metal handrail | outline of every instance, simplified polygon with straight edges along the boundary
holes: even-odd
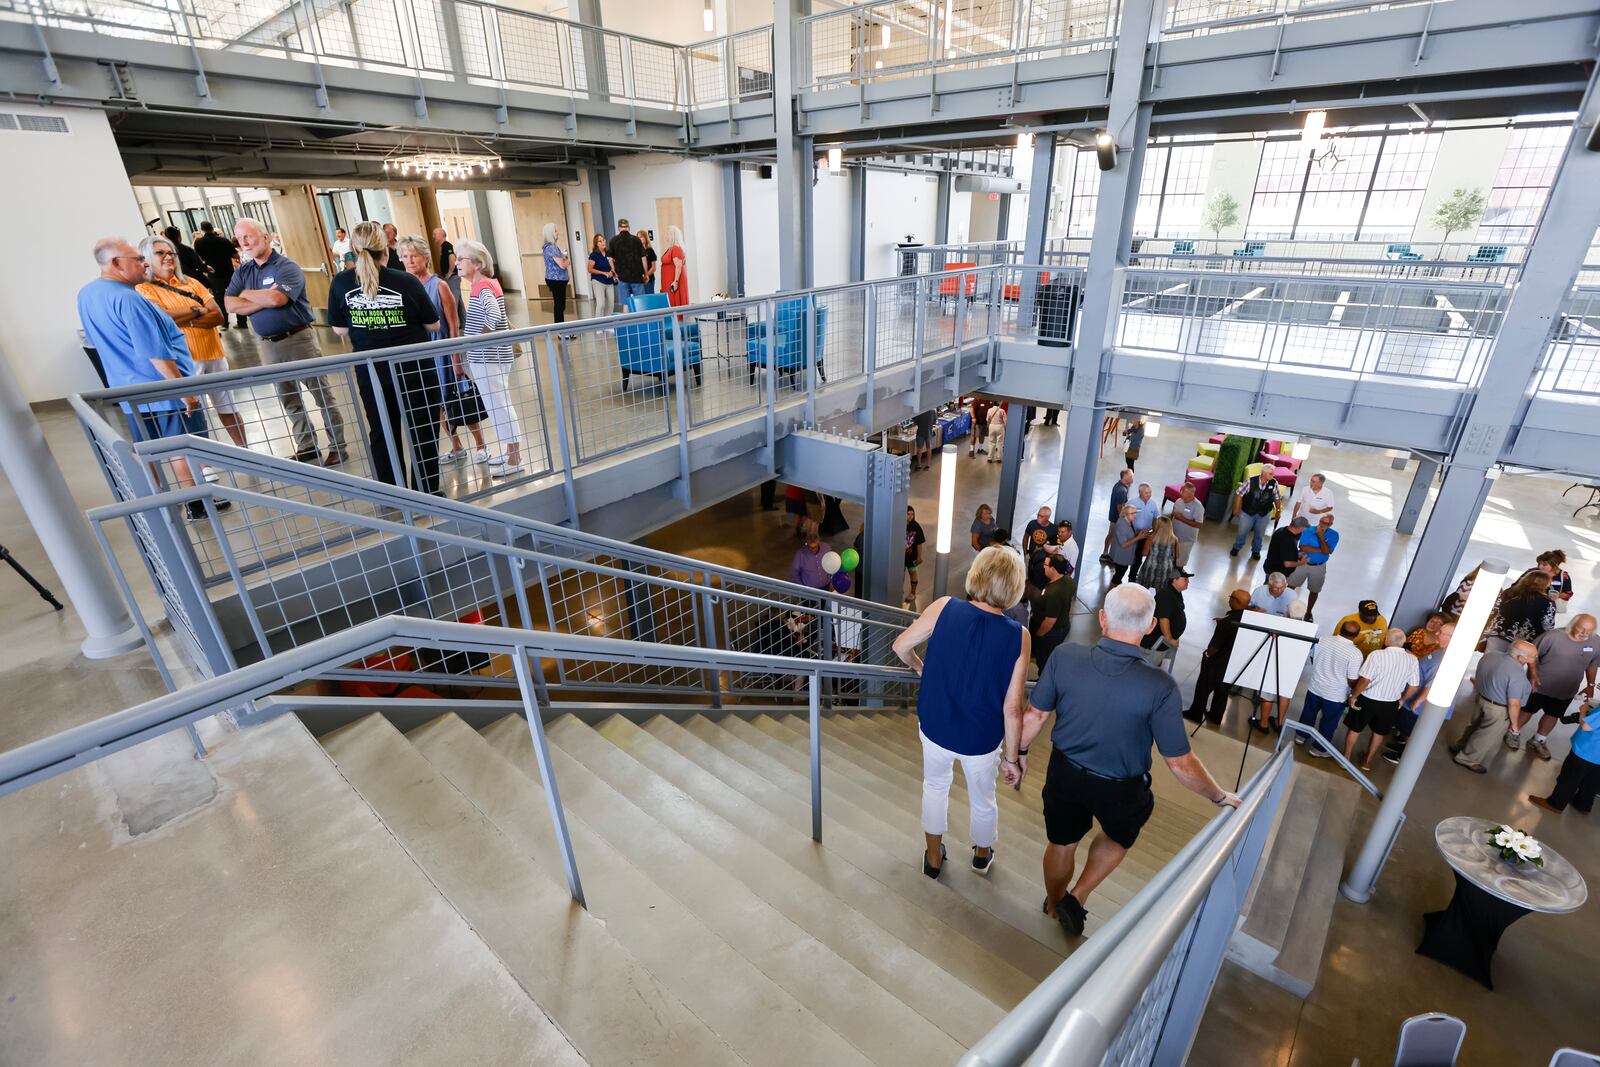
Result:
[[[785,597],[819,596],[832,599],[836,594],[764,575],[702,561],[465,502],[461,502],[252,451],[226,443],[193,436],[139,442],[133,451],[153,461],[191,455],[241,468],[241,473],[261,473],[294,483],[319,488],[346,498],[365,499],[409,514],[509,528],[631,562],[697,570]],[[392,526],[400,525],[341,511],[217,486],[211,486],[280,506],[308,507],[331,518]],[[917,615],[903,608],[852,599],[853,603],[907,626]],[[552,563],[575,564],[572,560],[533,551],[526,557]],[[114,505],[89,512],[108,517],[124,513]],[[179,496],[163,494],[163,502],[178,502]],[[402,530],[408,536],[418,531],[407,525]],[[484,543],[462,537],[475,548]],[[509,546],[486,546],[497,552]]]
[[[1144,928],[1146,917],[1157,914],[1159,905],[1166,905],[1175,885],[1188,889],[1195,871],[1210,872],[1206,885],[1215,877],[1213,866],[1226,856],[1269,789],[1273,776],[1288,757],[1279,751],[1257,770],[1240,792],[1241,806],[1235,811],[1221,811],[1200,830],[1088,940],[1081,945],[958,1061],[959,1067],[1014,1067],[1035,1054],[1051,1025],[1095,975],[1107,970],[1106,964]]]
[[[1372,780],[1364,774],[1314,728],[1307,724],[1285,718],[1281,724],[1282,730],[1277,743],[1277,748],[1282,749],[1290,735],[1297,732],[1306,735],[1307,744],[1320,744],[1325,750],[1348,775],[1370,795],[1381,801],[1383,793]]]

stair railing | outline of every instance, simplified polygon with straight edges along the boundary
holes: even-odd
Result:
[[[355,674],[381,675],[361,664],[396,654],[396,649],[433,649],[448,663],[487,656],[510,660],[528,725],[550,814],[572,897],[583,906],[583,891],[543,725],[550,699],[544,676],[546,664],[572,662],[620,663],[667,669],[694,670],[714,669],[803,679],[807,691],[813,839],[821,841],[821,716],[827,684],[847,679],[862,685],[914,685],[917,675],[902,668],[692,648],[390,615],[364,622],[260,661],[0,754],[0,797],[223,711],[310,682]],[[366,710],[380,712],[385,701],[374,697]]]
[[[1107,1062],[1120,1064],[1181,1063],[1186,1056],[1230,938],[1250,888],[1293,765],[1291,751],[1279,749],[1254,773],[1240,794],[1241,807],[1216,815],[1142,888],[959,1061],[960,1067],[1016,1067],[1026,1061],[1040,1067],[1094,1067]]]

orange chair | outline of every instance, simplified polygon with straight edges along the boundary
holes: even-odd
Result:
[[[947,300],[953,301],[963,296],[970,302],[976,294],[976,274],[966,274],[964,275],[947,276],[940,279],[938,294],[940,299],[941,307]],[[953,262],[946,264],[945,270],[958,270],[977,267],[976,262]]]
[[[1011,283],[1003,285],[1003,299],[1014,302],[1020,299],[1021,288],[1019,283]],[[1049,284],[1051,276],[1049,272],[1041,272],[1038,283],[1041,287]]]

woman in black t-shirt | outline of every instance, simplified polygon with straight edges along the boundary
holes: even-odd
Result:
[[[357,382],[366,416],[373,473],[378,480],[432,494],[439,493],[438,419],[441,395],[432,357],[384,361],[357,368]],[[328,323],[337,335],[348,337],[356,352],[368,352],[429,341],[429,331],[439,329],[438,315],[421,282],[407,272],[386,267],[389,252],[387,239],[379,223],[361,222],[353,229],[350,241],[356,264],[333,277],[328,298]],[[385,416],[397,451],[404,441],[410,452],[409,478],[402,482],[384,430]]]

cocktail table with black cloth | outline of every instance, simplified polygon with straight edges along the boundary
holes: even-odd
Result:
[[[1587,884],[1572,864],[1546,845],[1542,850],[1543,868],[1526,864],[1516,867],[1501,859],[1489,843],[1489,830],[1504,824],[1458,815],[1443,821],[1435,829],[1435,843],[1455,874],[1456,890],[1446,910],[1425,914],[1425,932],[1416,952],[1455,968],[1492,990],[1491,963],[1501,937],[1511,924],[1530,912],[1562,914],[1578,910],[1587,899]]]

